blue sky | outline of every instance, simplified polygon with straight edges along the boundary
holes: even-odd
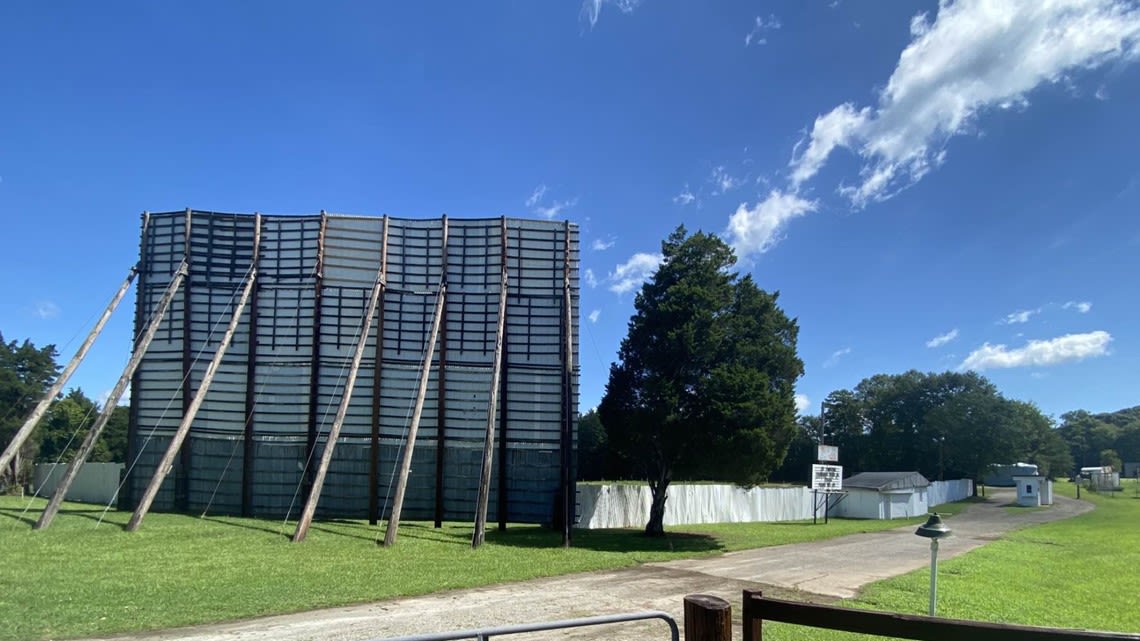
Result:
[[[1104,412],[1139,403],[1140,277],[1140,6],[1121,0],[886,3],[868,0],[704,2],[552,0],[547,2],[299,3],[0,3],[0,219],[4,226],[0,328],[6,338],[58,344],[65,362],[137,257],[139,212],[192,208],[234,212],[546,217],[571,220],[582,226],[582,411],[598,402],[641,281],[654,267],[661,240],[678,224],[724,235],[763,288],[780,291],[780,304],[800,322],[799,350],[807,371],[797,388],[810,412],[828,393],[880,372],[977,368],[1011,397],[1034,401],[1053,416],[1078,407]],[[71,382],[96,397],[110,389],[128,356],[131,298]]]

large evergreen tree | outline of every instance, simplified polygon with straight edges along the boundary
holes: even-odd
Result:
[[[58,369],[55,359],[56,353],[54,344],[38,348],[28,340],[6,342],[0,333],[0,449],[7,447],[12,438],[55,379]],[[0,471],[0,479],[13,479],[17,482],[23,481],[29,465],[38,452],[38,440],[33,432],[33,437],[28,439],[13,462],[12,469]]]
[[[653,496],[646,534],[662,535],[667,487],[678,475],[730,481],[748,485],[764,480],[782,461],[795,431],[794,383],[804,371],[796,352],[797,326],[776,304],[778,295],[762,291],[749,276],[741,277],[731,269],[736,262],[731,248],[716,236],[699,232],[691,236],[680,226],[662,244],[663,259],[656,273],[638,292],[627,335],[619,349],[619,361],[611,366],[610,377],[599,411],[610,443],[648,481]]]

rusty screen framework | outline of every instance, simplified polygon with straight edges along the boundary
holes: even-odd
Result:
[[[578,229],[568,222],[515,219],[411,219],[323,214],[311,216],[264,216],[189,211],[144,215],[135,326],[143,327],[183,260],[189,266],[187,277],[132,380],[130,460],[135,462],[121,496],[121,508],[133,509],[191,401],[233,310],[236,296],[256,266],[254,292],[171,471],[154,500],[155,509],[294,518],[300,510],[344,390],[345,378],[361,331],[370,291],[384,260],[385,284],[317,511],[318,517],[387,518],[393,475],[404,442],[437,298],[444,291],[444,304],[403,511],[406,519],[467,520],[474,514],[489,404],[501,274],[506,263],[507,302],[489,513],[498,522],[556,523],[572,497],[578,385]]]

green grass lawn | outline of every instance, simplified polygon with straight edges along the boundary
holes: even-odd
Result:
[[[1130,487],[1113,495],[1082,492],[1082,498],[1096,503],[1096,510],[1079,517],[1013,532],[999,541],[939,564],[938,615],[946,617],[1058,627],[1081,628],[1135,633],[1140,631],[1140,581],[1136,572],[1140,565],[1140,501]],[[870,585],[859,596],[840,605],[925,615],[928,601],[929,569],[925,569]],[[779,641],[876,638],[777,624],[765,624],[764,639]],[[1055,483],[1057,493],[1073,497],[1076,489],[1069,483]]]
[[[923,519],[885,521],[832,520],[828,525],[797,522],[674,527],[666,538],[650,539],[633,530],[576,531],[573,549],[561,549],[559,533],[532,526],[513,526],[504,533],[489,531],[486,545],[477,551],[470,548],[471,525],[455,523],[438,530],[425,523],[402,523],[398,544],[389,550],[374,543],[383,530],[361,521],[315,522],[305,543],[293,544],[289,539],[296,524],[252,519],[150,513],[137,533],[122,530],[130,513],[110,511],[105,522],[96,528],[101,507],[67,503],[51,528],[35,532],[30,527],[45,502],[38,499],[25,514],[26,499],[0,496],[0,640],[63,638],[100,635],[237,619],[576,572],[625,567],[646,562],[716,554],[727,551],[814,540],[917,523]],[[961,506],[947,505],[938,509],[952,512]]]

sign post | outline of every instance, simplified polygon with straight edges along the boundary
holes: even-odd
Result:
[[[811,487],[813,491],[813,524],[817,522],[818,506],[818,494],[823,492],[826,502],[828,494],[838,492],[842,490],[843,467],[838,465],[812,464]],[[821,452],[823,448],[828,446],[820,446]]]

